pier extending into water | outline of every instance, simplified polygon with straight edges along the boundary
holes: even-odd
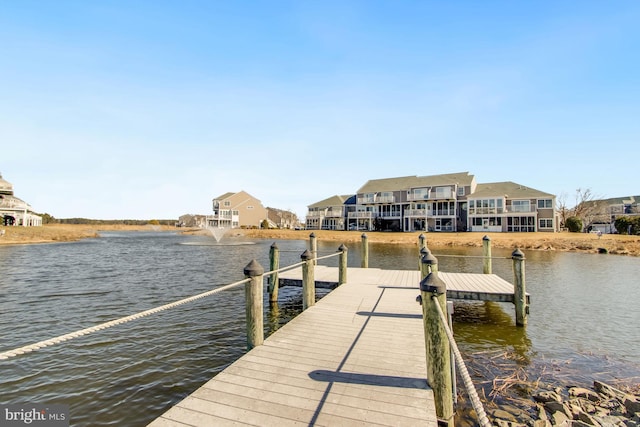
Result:
[[[453,384],[452,353],[459,362],[463,379],[481,426],[490,425],[465,367],[445,318],[447,297],[464,299],[514,302],[518,326],[526,324],[529,300],[524,288],[524,256],[519,250],[513,253],[515,286],[490,273],[490,242],[485,244],[484,274],[447,273],[438,271],[437,260],[421,242],[420,271],[368,269],[368,259],[364,258],[360,268],[346,268],[347,248],[341,244],[339,267],[316,266],[319,259],[313,233],[309,249],[301,255],[302,262],[285,272],[280,269],[277,245],[272,245],[268,289],[271,301],[277,301],[278,286],[303,286],[303,312],[265,340],[263,336],[262,301],[264,269],[253,261],[244,270],[251,282],[246,284],[248,352],[242,357],[149,425],[153,427],[174,426],[236,425],[319,426],[323,425],[410,426],[453,426]],[[335,289],[316,304],[314,288],[318,285]]]

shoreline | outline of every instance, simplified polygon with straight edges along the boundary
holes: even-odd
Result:
[[[369,243],[376,243],[411,245],[417,245],[420,234],[424,234],[428,247],[482,247],[482,239],[485,235],[490,238],[493,248],[532,250],[546,250],[589,253],[604,253],[640,257],[640,236],[605,234],[600,237],[592,233],[571,233],[567,232],[551,233],[529,233],[433,232],[366,232]],[[101,231],[173,232],[188,234],[206,234],[207,230],[197,229],[182,229],[171,226],[137,225],[48,224],[38,227],[0,227],[5,233],[0,236],[0,245],[14,245],[71,242],[89,238],[98,238]],[[312,232],[320,240],[351,244],[361,242],[363,232],[357,231],[303,230],[274,229],[235,229],[227,231],[225,239],[236,236],[258,239],[297,240],[307,240]]]

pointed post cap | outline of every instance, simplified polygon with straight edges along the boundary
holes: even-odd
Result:
[[[250,277],[255,277],[264,274],[264,268],[254,259],[245,266],[244,271],[245,276]]]
[[[310,233],[309,237],[311,238],[315,238],[316,237],[314,232],[313,232],[311,233]]]
[[[312,259],[313,257],[312,253],[308,250],[305,250],[301,255],[301,259],[305,261]]]
[[[343,252],[347,251],[347,246],[346,246],[343,244],[341,244],[338,249],[338,252]]]
[[[491,238],[487,235],[485,235],[482,240],[485,241],[491,241]]]
[[[516,248],[512,253],[512,258],[516,259],[520,259],[524,260],[525,258],[525,256],[523,252],[518,248]]]
[[[363,233],[361,236],[361,238],[366,239],[367,237],[366,233]]]
[[[426,253],[422,258],[422,263],[429,265],[438,265],[438,261],[436,257],[427,249]]]
[[[270,247],[273,249],[278,249],[278,247],[275,241]]]
[[[444,281],[438,277],[437,273],[431,271],[420,283],[420,290],[425,292],[429,292],[433,293],[437,295],[441,295],[446,293],[446,285]]]

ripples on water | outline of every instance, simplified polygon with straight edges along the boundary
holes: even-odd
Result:
[[[1,362],[0,400],[3,404],[28,402],[69,404],[73,426],[113,425],[122,426],[144,426],[246,352],[243,286],[93,334]],[[251,241],[227,237],[217,244],[209,237],[146,233],[106,233],[100,238],[75,243],[0,247],[0,352],[142,311],[243,279],[243,268],[254,257],[268,270],[270,241]],[[518,363],[536,367],[552,360],[573,361],[575,378],[606,369],[615,371],[613,375],[639,375],[640,343],[637,276],[640,271],[640,259],[627,257],[527,251],[527,286],[532,299],[531,314],[527,328],[515,328],[512,305],[493,303],[456,303],[455,334],[464,355],[508,351],[518,354]],[[415,246],[370,245],[370,267],[417,269],[418,259]],[[300,311],[299,289],[283,288],[279,310],[271,311],[265,303],[265,329],[268,334]],[[480,255],[481,248],[436,250],[442,271],[481,272],[482,260],[443,256],[449,254]],[[307,241],[278,241],[282,266],[298,262]],[[511,260],[494,260],[494,272],[511,281]],[[349,266],[359,266],[360,260],[357,244],[349,248]],[[336,251],[338,244],[319,242],[320,255]],[[493,256],[509,256],[511,251],[493,250]]]

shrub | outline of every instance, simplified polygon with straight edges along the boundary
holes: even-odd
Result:
[[[565,221],[565,225],[567,229],[571,232],[581,232],[583,227],[583,225],[582,220],[576,217],[568,217]]]
[[[615,220],[614,225],[619,234],[628,234],[635,235],[640,233],[640,217],[628,217],[620,217]]]

